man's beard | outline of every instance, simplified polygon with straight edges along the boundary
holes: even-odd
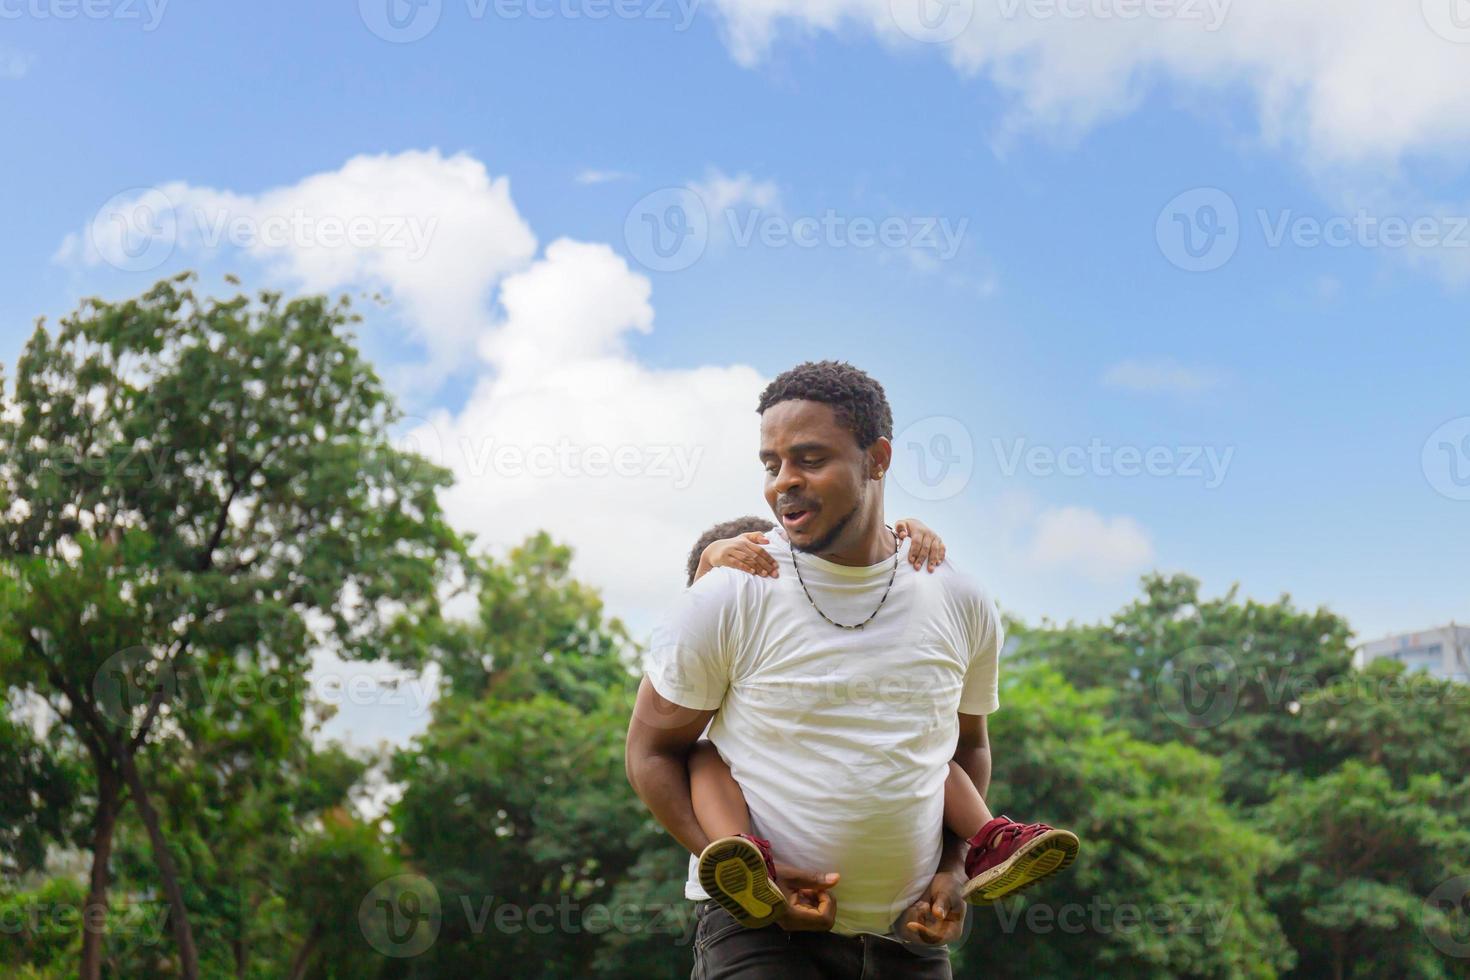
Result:
[[[805,546],[796,545],[793,540],[792,546],[803,553],[818,554],[830,550],[831,546],[845,530],[862,505],[860,501],[826,533],[819,539]]]

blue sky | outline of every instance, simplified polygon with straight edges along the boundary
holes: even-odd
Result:
[[[1470,111],[1454,99],[1470,75],[1470,51],[1432,0],[1421,9],[1238,0],[1218,28],[1190,22],[1190,11],[1125,21],[1103,0],[1061,19],[1033,0],[950,0],[965,30],[936,43],[904,31],[904,0],[824,0],[816,4],[623,0],[630,17],[592,16],[597,0],[562,0],[555,16],[442,0],[426,37],[400,44],[374,34],[390,1],[154,6],[94,0],[96,15],[64,19],[67,0],[8,0],[0,19],[0,126],[7,135],[0,362],[13,362],[36,316],[64,313],[83,295],[127,296],[174,269],[240,274],[250,286],[386,292],[391,305],[370,311],[363,338],[413,416],[404,427],[465,475],[450,509],[493,550],[543,525],[578,547],[580,569],[635,626],[646,626],[678,586],[683,551],[707,523],[762,508],[753,403],[762,383],[802,359],[850,359],[883,381],[908,443],[952,456],[949,485],[924,483],[937,464],[900,445],[888,512],[928,519],[1006,609],[1030,619],[1096,619],[1129,600],[1147,568],[1190,571],[1214,594],[1239,581],[1248,595],[1332,606],[1366,637],[1470,617],[1470,422],[1465,151]],[[425,253],[382,260],[380,241],[333,260],[318,242],[203,244],[174,229],[158,264],[110,263],[106,227],[154,189],[196,227],[201,213],[261,224],[273,214],[432,221]],[[477,468],[469,445],[632,446],[645,469],[626,477]],[[710,220],[698,259],[672,271],[649,268],[643,221],[667,219],[669,202],[698,202]],[[1158,475],[1123,476],[1087,457],[1088,447],[1156,455]],[[671,444],[699,459],[691,480],[670,476],[657,457]],[[1385,217],[1423,225],[1418,246],[1391,247]],[[827,217],[840,225],[807,247],[788,236]],[[863,245],[861,225],[887,222],[895,243]],[[1316,242],[1312,228],[1335,220],[1341,245]],[[954,231],[953,255],[927,234]],[[1077,464],[1056,473],[1049,451]]]

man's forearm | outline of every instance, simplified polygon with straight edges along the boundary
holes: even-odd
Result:
[[[635,792],[662,826],[683,846],[697,856],[710,841],[695,817],[690,793],[687,756],[650,753],[629,761],[628,775]]]
[[[936,874],[947,872],[963,876],[965,857],[968,850],[967,842],[946,828],[943,834],[943,847]]]

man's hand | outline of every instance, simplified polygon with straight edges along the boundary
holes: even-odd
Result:
[[[941,871],[932,878],[926,890],[904,915],[899,928],[901,937],[928,944],[939,945],[951,942],[959,937],[963,929],[966,906],[961,896],[962,877],[952,872]]]
[[[836,884],[840,876],[836,873],[813,872],[790,867],[777,863],[777,885],[788,903],[786,909],[777,922],[786,931],[830,931],[835,920],[836,903],[829,890]]]

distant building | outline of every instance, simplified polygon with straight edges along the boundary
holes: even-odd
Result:
[[[1397,634],[1363,644],[1356,653],[1355,661],[1359,667],[1377,659],[1393,659],[1405,663],[1409,671],[1423,670],[1438,678],[1470,683],[1470,628],[1452,623],[1446,626],[1418,632]]]

